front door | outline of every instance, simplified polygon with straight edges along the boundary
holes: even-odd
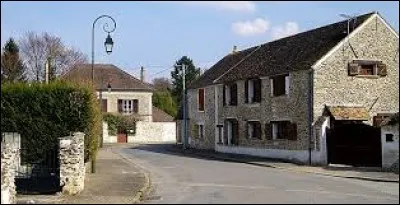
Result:
[[[127,143],[127,134],[126,130],[120,129],[118,129],[117,132],[117,143]]]

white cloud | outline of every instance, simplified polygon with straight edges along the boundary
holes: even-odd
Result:
[[[275,27],[272,28],[272,38],[275,39],[283,38],[297,33],[299,32],[299,27],[297,23],[293,22],[285,22],[287,23],[283,26],[279,26]]]
[[[258,18],[252,21],[242,21],[236,22],[232,24],[232,28],[233,32],[239,35],[244,36],[252,36],[262,34],[266,32],[269,28],[270,22],[264,19]]]
[[[191,5],[205,6],[212,7],[217,9],[235,11],[253,12],[256,10],[256,6],[254,2],[250,1],[181,1],[183,2],[178,2],[181,3]]]

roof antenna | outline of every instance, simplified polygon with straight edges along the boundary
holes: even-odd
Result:
[[[353,14],[354,15],[340,14],[340,17],[342,17],[346,19],[347,19],[347,37],[346,35],[348,46],[352,48],[350,44],[349,38],[350,30],[350,24],[351,20],[353,20],[352,31],[354,30],[356,21],[357,20],[357,16]]]

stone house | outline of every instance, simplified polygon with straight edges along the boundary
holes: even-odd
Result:
[[[243,154],[288,160],[303,163],[321,164],[336,163],[373,166],[380,163],[380,138],[378,121],[388,114],[398,112],[399,104],[398,35],[379,13],[374,12],[358,16],[353,20],[335,23],[239,51],[234,47],[233,51],[220,60],[195,81],[188,86],[188,121],[190,132],[190,147],[201,149],[212,149],[219,152]]]
[[[154,142],[175,141],[176,137],[176,124],[173,117],[158,109],[152,105],[152,97],[154,89],[152,85],[144,82],[144,72],[142,67],[141,78],[140,80],[114,65],[110,64],[94,64],[94,84],[97,90],[97,95],[102,98],[102,112],[116,113],[124,115],[134,115],[140,119],[136,124],[136,132],[132,134],[126,130],[117,130],[117,136],[109,135],[107,122],[103,122],[103,143],[139,143]],[[73,81],[91,81],[92,71],[90,64],[76,65],[68,72],[60,77],[63,79]]]

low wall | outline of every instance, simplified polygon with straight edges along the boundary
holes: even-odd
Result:
[[[84,133],[80,132],[76,132],[71,136],[65,137],[60,139],[60,154],[59,152],[60,160],[60,185],[62,186],[62,190],[63,194],[72,195],[79,194],[84,188],[85,171],[84,154]]]
[[[399,124],[395,124],[397,125],[392,125],[382,126],[381,131],[382,156],[382,168],[385,170],[390,171],[399,172]],[[387,141],[387,136],[385,135],[392,135],[392,141]]]
[[[256,148],[236,146],[224,145],[216,145],[216,151],[219,152],[224,153],[239,154],[248,155],[267,158],[276,159],[302,164],[309,164],[309,154],[310,154],[308,150],[296,150],[274,149],[268,149]],[[312,164],[317,165],[322,165],[326,163],[323,161],[324,155],[321,151],[311,151],[311,158]]]
[[[1,147],[1,204],[16,204],[16,192],[15,177],[17,168],[19,164],[20,154],[19,155],[20,141],[20,135],[15,133],[3,133]]]
[[[176,123],[174,122],[147,122],[139,121],[136,125],[136,133],[133,135],[128,135],[128,143],[150,143],[171,142],[176,142]]]

